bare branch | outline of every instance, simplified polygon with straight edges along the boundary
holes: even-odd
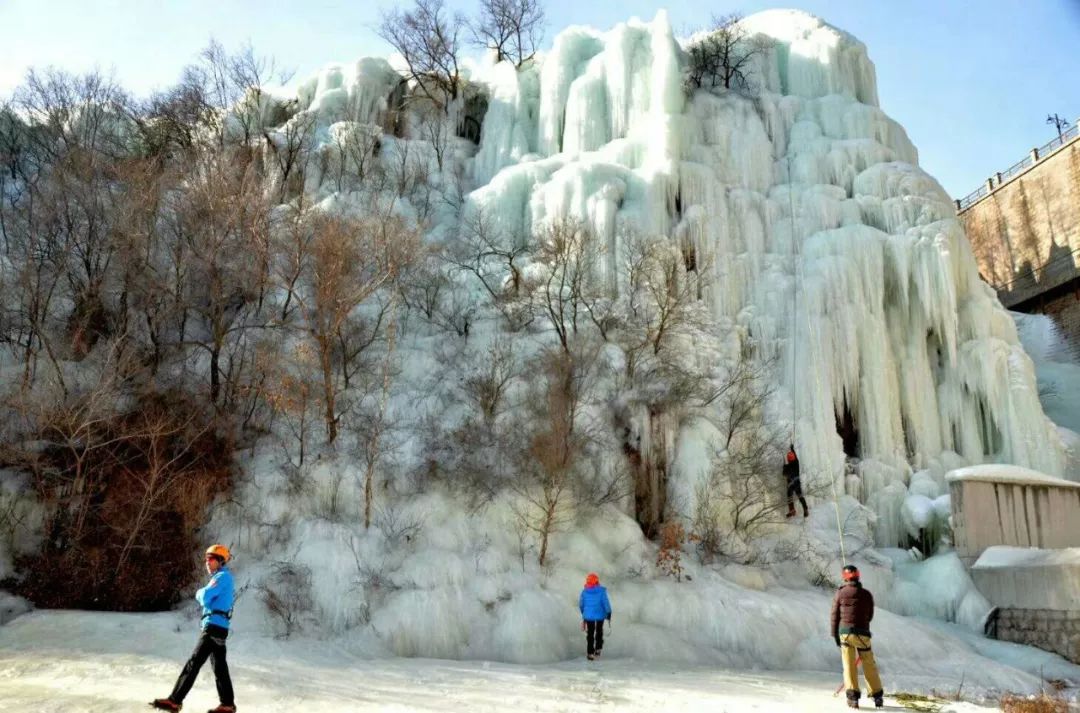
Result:
[[[474,44],[485,47],[495,52],[497,62],[509,60],[519,67],[533,57],[543,36],[543,29],[545,22],[544,10],[539,0],[481,0],[480,17],[469,24]]]

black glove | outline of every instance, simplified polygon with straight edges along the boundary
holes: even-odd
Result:
[[[841,647],[841,641],[839,636],[834,636],[834,640],[837,647]]]

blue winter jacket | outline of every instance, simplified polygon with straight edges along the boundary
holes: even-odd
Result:
[[[611,617],[611,608],[605,587],[597,585],[583,589],[579,598],[579,607],[584,621],[601,621]]]
[[[205,630],[207,626],[212,625],[228,629],[234,603],[234,583],[233,578],[226,566],[223,566],[212,576],[206,586],[197,591],[195,597],[197,601],[202,607],[201,629]]]

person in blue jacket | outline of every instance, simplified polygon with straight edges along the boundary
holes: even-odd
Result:
[[[234,695],[226,658],[226,639],[228,635],[234,600],[234,584],[232,575],[227,566],[231,554],[225,545],[215,544],[206,550],[205,565],[210,578],[206,586],[197,591],[195,597],[202,608],[201,627],[202,632],[196,647],[183,669],[169,698],[154,700],[151,705],[159,709],[169,711],[180,711],[184,699],[196,681],[199,672],[207,658],[211,658],[220,705],[207,713],[235,713]]]
[[[579,607],[582,617],[582,629],[586,631],[587,659],[593,660],[601,655],[603,644],[603,625],[605,618],[610,624],[611,616],[611,608],[606,589],[600,585],[598,575],[594,573],[589,573],[586,578],[584,588],[579,597]]]

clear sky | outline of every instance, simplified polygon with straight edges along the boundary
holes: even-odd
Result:
[[[1047,113],[1057,113],[1074,123],[1080,116],[1080,0],[743,0],[703,2],[699,0],[546,0],[548,23],[545,48],[557,30],[575,23],[605,29],[634,15],[648,20],[665,5],[678,34],[704,25],[712,13],[752,12],[773,7],[796,7],[813,13],[862,39],[876,65],[881,108],[905,127],[919,151],[921,164],[956,198],[974,190],[986,177],[1019,161],[1029,149],[1054,138],[1054,129],[1045,124]],[[375,0],[261,0],[0,0],[0,96],[7,96],[29,67],[52,65],[72,71],[112,70],[123,85],[139,95],[169,85],[213,35],[231,50],[250,40],[259,53],[270,54],[304,78],[328,63],[351,61],[363,55],[389,55],[389,49],[373,33],[379,9],[392,3]],[[471,15],[477,0],[447,0],[449,6]]]

